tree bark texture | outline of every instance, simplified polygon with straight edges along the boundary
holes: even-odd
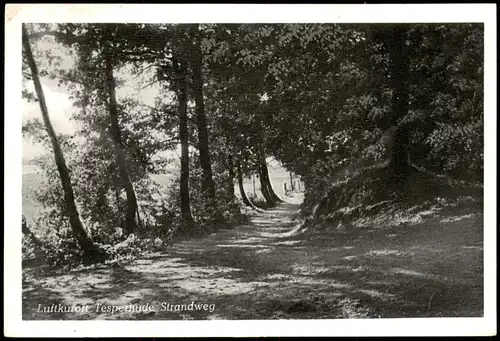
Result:
[[[241,168],[241,165],[238,161],[237,170],[238,184],[240,193],[244,204],[249,207],[253,209],[257,210],[256,206],[252,203],[246,194],[243,183],[243,176]]]
[[[409,169],[409,161],[408,157],[409,153],[408,131],[407,127],[402,126],[398,126],[399,120],[408,114],[409,104],[409,67],[408,48],[406,44],[406,39],[407,31],[404,25],[395,25],[387,42],[390,47],[390,63],[391,86],[393,91],[392,104],[391,124],[396,127],[391,154],[391,167],[394,173],[401,175],[405,175]]]
[[[202,170],[202,189],[207,199],[212,202],[215,200],[215,185],[213,179],[210,156],[209,138],[203,93],[202,57],[200,34],[198,24],[189,25],[194,44],[191,45],[191,51],[192,85],[192,90],[195,102],[196,123],[198,132],[198,141],[199,159]]]
[[[193,222],[191,211],[189,193],[189,178],[190,174],[189,165],[189,151],[188,128],[187,101],[187,85],[185,72],[186,68],[185,62],[181,61],[179,62],[179,66],[174,65],[174,68],[177,68],[176,74],[178,89],[179,113],[179,131],[181,147],[181,159],[180,182],[181,213],[183,226],[184,228],[188,228]]]
[[[118,111],[115,88],[117,87],[113,73],[113,64],[112,57],[107,53],[105,57],[106,67],[106,82],[108,93],[108,109],[110,120],[110,130],[112,139],[115,158],[115,161],[118,166],[120,181],[125,191],[127,199],[127,204],[125,212],[125,232],[128,234],[134,233],[136,229],[136,215],[138,211],[136,194],[127,168],[126,156],[123,148],[120,129],[118,119]]]

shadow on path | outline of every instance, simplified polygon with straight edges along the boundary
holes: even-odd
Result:
[[[474,217],[457,224],[370,230],[332,231],[314,234],[290,235],[299,222],[291,220],[303,198],[296,194],[275,208],[262,212],[253,213],[250,222],[229,230],[221,230],[209,236],[180,242],[162,253],[118,267],[111,266],[31,279],[23,284],[23,320],[90,319],[290,319],[443,316],[482,316],[482,219]],[[73,312],[42,312],[39,305],[47,307],[56,304],[71,306],[78,304],[87,307],[87,311]],[[121,311],[106,311],[103,306],[123,307]],[[155,307],[136,311],[145,305]]]

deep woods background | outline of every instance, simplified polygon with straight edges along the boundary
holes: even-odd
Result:
[[[36,258],[58,266],[134,257],[147,250],[165,247],[173,240],[207,234],[245,221],[245,208],[271,207],[282,201],[273,188],[266,161],[271,156],[302,179],[306,189],[300,213],[301,230],[332,229],[359,221],[389,219],[434,205],[482,205],[483,159],[483,28],[482,24],[45,24],[23,26],[23,98],[39,102],[43,120],[29,121],[22,132],[49,146],[52,153],[36,160],[44,176],[36,197],[45,208],[32,225],[23,222],[23,256],[26,261]],[[79,131],[69,136],[53,130],[39,77],[55,78],[71,96]],[[132,96],[119,100],[116,93],[132,79],[139,80],[144,87],[157,86],[158,92],[153,107]],[[172,162],[161,153],[178,149],[180,145],[180,171],[177,180],[165,185],[152,180],[150,174],[163,174]],[[252,202],[243,189],[243,177],[257,173],[265,202]],[[67,57],[39,51],[37,43],[45,40],[68,51]],[[75,66],[68,70],[59,67],[65,58],[72,58]]]

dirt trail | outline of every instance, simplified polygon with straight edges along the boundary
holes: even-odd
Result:
[[[431,316],[482,316],[482,218],[473,215],[448,224],[439,221],[434,225],[401,227],[388,229],[341,231],[299,235],[291,234],[297,223],[292,220],[302,199],[301,195],[296,195],[273,209],[253,214],[250,222],[230,230],[221,230],[209,236],[181,242],[150,258],[136,260],[122,266],[112,266],[74,271],[63,275],[52,275],[25,281],[23,285],[23,320],[62,319],[84,320],[91,319],[284,319]],[[83,307],[83,311],[61,311],[77,304]],[[108,309],[123,309],[111,313]]]

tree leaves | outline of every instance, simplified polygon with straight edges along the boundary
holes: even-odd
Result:
[[[134,181],[145,181],[149,173],[163,171],[166,157],[157,157],[177,148],[179,131],[173,57],[189,58],[187,52],[194,42],[199,41],[202,52],[203,89],[213,166],[219,173],[216,181],[228,181],[228,154],[239,161],[244,172],[250,173],[257,168],[260,153],[277,158],[290,170],[304,177],[310,193],[320,193],[328,184],[329,176],[350,163],[379,161],[388,156],[385,145],[379,142],[391,120],[392,100],[396,94],[390,62],[390,54],[396,28],[403,30],[403,40],[409,65],[409,112],[398,120],[397,125],[411,127],[410,147],[412,155],[418,155],[416,162],[424,162],[438,172],[478,178],[482,170],[483,67],[484,51],[483,27],[479,24],[327,24],[313,23],[267,24],[200,24],[198,34],[183,24],[65,24],[32,25],[31,32],[40,39],[50,40],[66,53],[37,51],[41,74],[56,80],[61,88],[70,95],[79,111],[74,116],[79,125],[77,138],[64,140],[73,171],[78,181],[78,195],[83,203],[85,216],[97,219],[96,201],[99,196],[98,189],[105,188],[110,200],[106,223],[111,224],[121,200],[111,198],[116,191],[117,171],[112,159],[112,146],[109,141],[106,108],[108,99],[103,82],[103,51],[112,56],[119,95],[119,122],[123,129],[123,143]],[[188,112],[191,144],[196,146],[198,138],[193,119],[192,93],[189,93]],[[33,122],[23,127],[23,133],[35,136],[43,141],[43,131]],[[27,90],[28,74],[24,72],[23,99],[36,102],[36,97]],[[198,180],[195,163],[192,183],[195,194]],[[192,84],[192,70],[186,69],[187,81]],[[66,58],[74,61],[69,68]],[[201,215],[200,205],[195,211]]]

